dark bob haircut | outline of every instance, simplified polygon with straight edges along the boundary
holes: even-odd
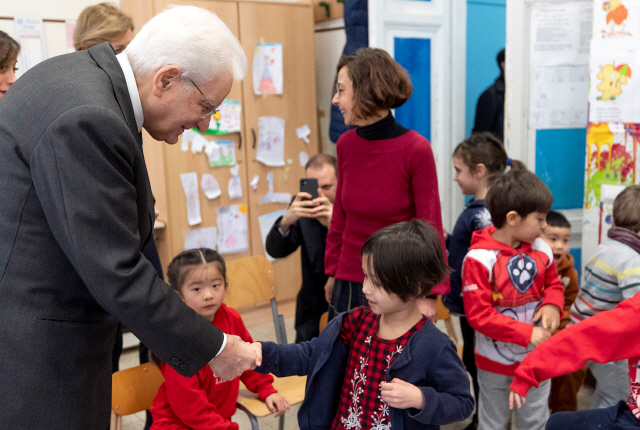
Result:
[[[349,55],[344,55],[340,58],[337,68],[338,73],[343,67],[347,67],[349,78],[352,82],[354,94],[354,102],[353,111],[356,116],[363,119],[373,116],[380,110],[393,109],[400,107],[408,100],[412,93],[413,87],[406,70],[395,61],[386,51],[376,48],[362,48]]]
[[[506,217],[509,212],[514,211],[523,218],[534,212],[548,213],[551,209],[553,202],[553,197],[548,187],[543,183],[541,179],[532,172],[528,170],[511,170],[506,173],[494,181],[490,187],[485,199],[486,206],[491,215],[493,224],[497,228],[503,227],[506,221]]]
[[[451,270],[446,264],[440,236],[434,227],[421,220],[414,220],[397,223],[381,229],[371,235],[361,248],[361,257],[365,256],[373,266],[374,283],[380,286],[388,293],[397,295],[403,302],[429,294],[432,288],[442,282]]]

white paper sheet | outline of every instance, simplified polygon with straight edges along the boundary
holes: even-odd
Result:
[[[196,225],[202,222],[200,212],[200,208],[198,184],[198,180],[197,173],[192,172],[188,173],[179,174],[186,197],[187,212],[188,218],[188,222],[190,226]]]
[[[284,148],[285,126],[285,120],[278,117],[260,117],[258,120],[258,126],[259,132],[256,159],[264,164],[268,166],[284,166]]]
[[[283,94],[283,56],[281,43],[265,43],[263,44],[256,44],[253,60],[253,71],[252,69],[254,93],[257,95],[268,94]]]
[[[235,146],[235,142],[231,141],[215,141],[210,147],[210,152],[208,152],[209,166],[211,167],[228,166],[232,166],[236,164]]]
[[[187,152],[189,150],[189,146],[192,141],[197,134],[194,130],[190,129],[186,129],[183,133],[181,137],[181,149],[183,152]]]
[[[204,148],[209,144],[209,140],[197,133],[195,131],[192,137],[193,141],[192,139],[191,149],[194,154],[197,153],[203,152]]]
[[[67,47],[67,52],[70,53],[75,52],[75,49],[73,39],[73,35],[76,25],[76,20],[74,19],[69,19],[65,20]]]
[[[215,177],[210,174],[202,174],[201,186],[206,197],[211,200],[216,198],[221,195],[221,190],[218,182]]]
[[[242,194],[241,178],[238,176],[234,176],[229,179],[228,187],[228,191],[230,199],[238,199],[242,198],[243,192]]]
[[[16,39],[21,46],[18,64],[22,74],[46,58],[45,51],[43,25],[42,18],[26,17],[15,17],[14,21],[15,27]]]
[[[604,44],[618,44],[623,43],[629,46],[637,46],[640,35],[640,2],[631,0],[613,1],[594,0],[593,5],[593,32],[594,40]]]
[[[260,196],[259,200],[259,204],[270,203],[289,203],[291,200],[291,193],[278,193],[274,192],[273,177],[273,172],[269,172],[266,176],[266,180],[268,181],[268,194]]]
[[[251,182],[250,183],[251,188],[254,190],[256,190],[258,185],[259,179],[259,175],[254,175],[254,176]]]
[[[275,261],[275,258],[271,257],[266,250],[266,240],[269,232],[277,219],[285,214],[287,210],[283,209],[274,212],[263,215],[258,218],[259,225],[265,256],[271,262]]]
[[[230,205],[232,206],[221,207],[217,209],[218,245],[218,252],[223,254],[243,252],[248,250],[247,221],[247,205]]]
[[[302,139],[306,142],[304,143],[308,143],[311,141],[307,138],[311,133],[311,131],[308,125],[303,125],[303,126],[296,128],[296,131],[297,137]]]
[[[212,116],[208,131],[209,134],[224,134],[236,132],[240,132],[241,128],[241,102],[236,100],[225,99],[219,108],[219,113]]]
[[[189,231],[185,233],[184,248],[186,250],[190,249],[203,248],[207,248],[215,250],[217,245],[217,227],[210,227],[208,228],[204,228],[196,229]]]
[[[307,153],[303,151],[301,151],[299,155],[299,162],[302,167],[306,166],[307,162],[309,161],[309,157]]]

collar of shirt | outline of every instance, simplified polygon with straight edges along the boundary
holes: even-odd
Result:
[[[142,128],[144,120],[143,112],[141,102],[134,74],[130,63],[126,54],[123,52],[115,56],[116,57],[123,71],[134,112],[138,131],[140,132]]]

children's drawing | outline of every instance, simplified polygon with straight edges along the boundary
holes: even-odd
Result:
[[[217,209],[218,247],[218,252],[222,254],[244,252],[248,250],[247,221],[247,206],[242,204],[222,207]]]
[[[259,204],[270,203],[289,203],[291,200],[291,193],[278,193],[274,192],[274,181],[273,172],[267,172],[266,179],[268,183],[268,193],[259,197]]]
[[[630,79],[632,75],[631,69],[628,64],[623,64],[617,66],[613,63],[602,66],[597,76],[600,82],[598,84],[596,88],[602,94],[596,98],[599,100],[615,100],[615,97],[622,93],[622,86],[627,84],[628,79]]]
[[[207,149],[209,163],[209,167],[232,166],[236,164],[235,147],[235,142],[231,141],[216,141],[211,143],[213,144]]]
[[[218,182],[215,177],[210,174],[202,174],[201,186],[206,197],[211,200],[216,198],[221,195],[221,190]]]
[[[626,27],[629,12],[622,0],[606,0],[600,4],[605,15],[604,20],[605,18],[606,25],[600,28],[600,35],[603,37],[610,37],[620,35],[631,35],[631,34]]]
[[[592,56],[590,68],[589,113],[589,123],[615,123],[619,122],[632,123],[640,123],[640,100],[636,97],[635,92],[640,86],[635,84],[636,52],[631,51],[623,52],[613,52],[604,47],[599,47],[592,43]]]
[[[199,248],[203,248],[216,249],[217,243],[217,227],[210,227],[208,228],[204,228],[196,229],[186,232],[184,242],[184,249],[186,250]]]
[[[287,210],[283,209],[274,212],[263,215],[258,218],[259,226],[264,250],[265,257],[272,262],[276,260],[269,255],[266,249],[266,239],[269,232],[275,223],[278,218],[284,216]]]
[[[200,209],[197,172],[192,172],[188,173],[179,174],[186,197],[187,213],[189,226],[193,226],[202,222],[200,213]]]
[[[259,161],[268,166],[284,166],[284,148],[285,126],[285,120],[278,117],[260,117],[258,120],[258,144],[256,158]]]
[[[219,108],[218,112],[212,116],[209,128],[205,133],[210,134],[219,135],[237,132],[241,131],[240,127],[241,123],[241,102],[236,100],[225,99]]]
[[[269,94],[283,94],[283,64],[282,43],[258,43],[255,48],[253,60],[253,82],[254,92],[256,95]]]
[[[242,194],[241,178],[238,176],[234,176],[229,179],[228,187],[228,191],[230,199],[238,199],[242,198]]]

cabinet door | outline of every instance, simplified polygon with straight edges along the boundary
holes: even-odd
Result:
[[[288,208],[288,203],[269,203],[259,204],[259,197],[268,193],[267,173],[273,172],[274,192],[296,194],[299,190],[299,179],[304,177],[304,167],[300,163],[300,153],[304,151],[310,157],[318,152],[313,35],[313,17],[310,5],[293,4],[289,5],[263,2],[241,2],[239,6],[240,14],[240,39],[249,63],[248,75],[244,82],[244,124],[246,135],[250,141],[247,146],[248,168],[248,177],[260,176],[257,189],[249,191],[249,210],[254,254],[263,254],[264,250],[260,234],[258,216]],[[256,43],[282,43],[283,65],[283,95],[254,95],[252,76],[253,59]],[[284,167],[269,167],[256,160],[256,147],[254,143],[253,132],[258,136],[258,118],[264,116],[275,116],[285,119]],[[274,264],[279,287],[278,299],[295,297],[301,283],[300,258],[299,251],[286,258],[278,260]],[[306,125],[311,129],[310,144],[296,136],[296,128]]]
[[[168,218],[167,227],[172,257],[183,250],[185,234],[193,229],[217,226],[217,208],[224,206],[240,204],[248,208],[249,201],[248,192],[246,153],[246,139],[242,139],[238,132],[224,135],[202,135],[208,140],[226,140],[234,142],[237,162],[240,169],[238,175],[241,179],[242,191],[242,199],[230,199],[228,191],[228,185],[231,178],[230,166],[218,167],[209,167],[208,157],[204,152],[193,154],[190,150],[184,153],[181,149],[181,140],[175,145],[163,144],[166,188]],[[219,17],[229,28],[235,36],[239,38],[238,25],[238,5],[234,2],[198,1],[154,0],[154,13],[159,13],[169,5],[180,4],[198,6],[216,13]],[[180,173],[196,172],[198,176],[200,207],[202,222],[192,227],[188,225],[186,199],[180,179]],[[200,185],[204,173],[212,174],[219,183],[222,195],[213,200],[207,199]],[[242,82],[235,82],[227,99],[242,101]],[[228,260],[251,255],[251,230],[248,224],[249,249],[244,253],[225,254],[224,258]]]

